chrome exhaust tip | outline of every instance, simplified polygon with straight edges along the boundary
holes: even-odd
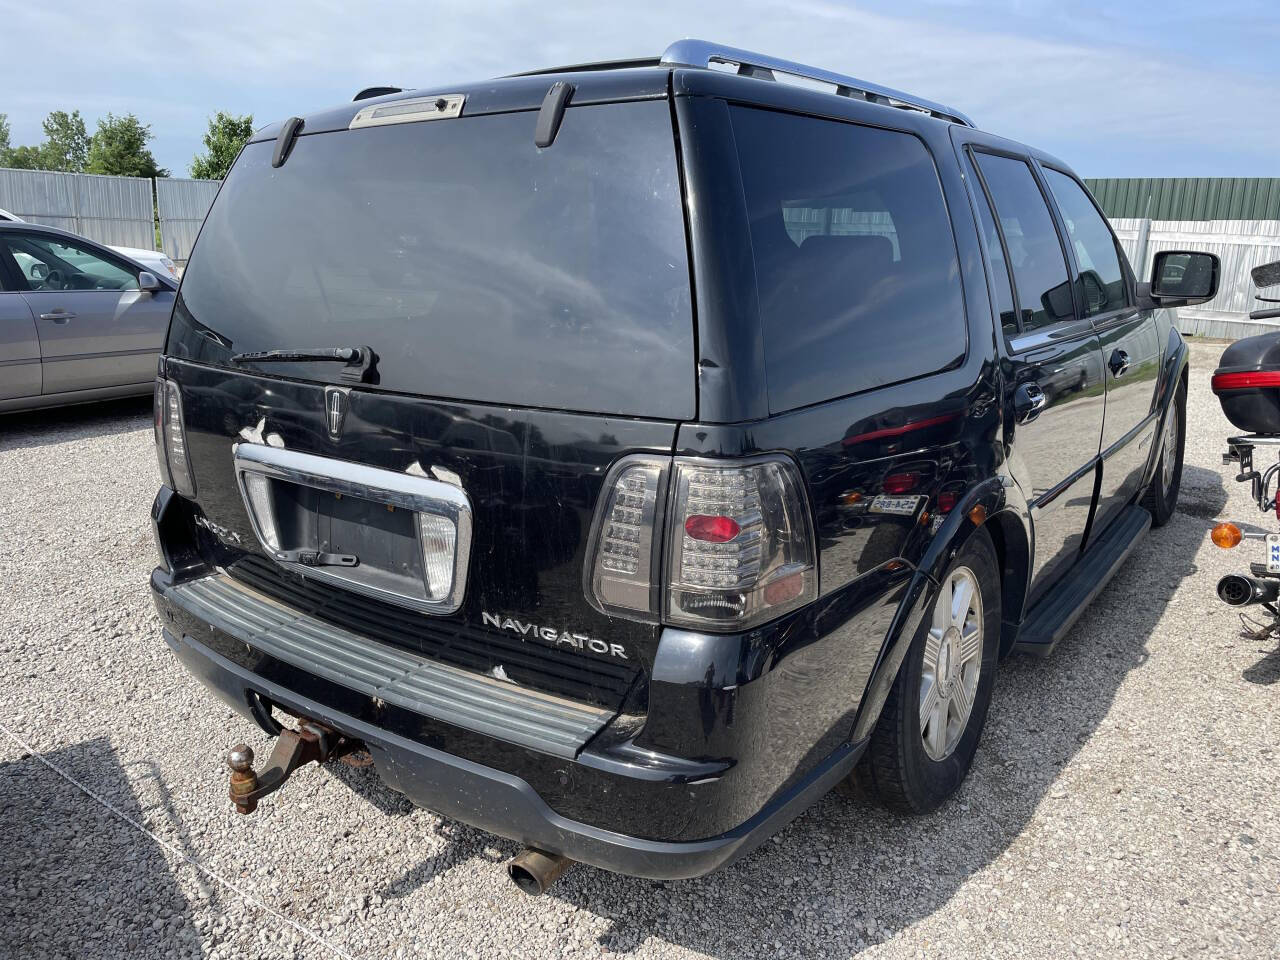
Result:
[[[1217,586],[1217,594],[1222,601],[1233,606],[1245,606],[1260,603],[1274,603],[1280,595],[1280,580],[1270,579],[1259,579],[1238,574],[1230,574],[1221,578]]]
[[[545,892],[574,862],[566,857],[533,848],[525,848],[507,863],[507,873],[514,884],[524,892],[532,896],[538,896]]]

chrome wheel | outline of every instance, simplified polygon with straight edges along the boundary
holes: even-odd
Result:
[[[952,571],[944,582],[935,603],[932,625],[926,637],[919,700],[919,716],[922,741],[927,755],[935,761],[942,761],[954,751],[966,728],[974,704],[982,666],[983,642],[982,598],[974,572],[963,566]]]
[[[1161,460],[1161,491],[1166,494],[1172,487],[1176,466],[1179,429],[1179,410],[1176,402],[1170,404],[1163,433]]]

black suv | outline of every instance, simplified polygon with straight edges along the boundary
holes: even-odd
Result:
[[[433,92],[393,92],[263,129],[242,152],[206,220],[181,286],[156,389],[156,434],[164,483],[152,511],[162,562],[151,579],[167,642],[191,672],[277,739],[276,761],[257,774],[245,749],[233,753],[232,798],[247,811],[299,763],[355,751],[412,801],[533,847],[512,870],[528,889],[541,889],[571,859],[648,878],[696,877],[743,855],[846,777],[868,785],[894,808],[926,812],[958,788],[979,743],[999,659],[1015,649],[1047,654],[1148,529],[1172,516],[1182,468],[1187,352],[1168,308],[1213,296],[1218,264],[1209,254],[1161,253],[1152,284],[1139,283],[1088,191],[1060,160],[979,131],[958,111],[869,83],[700,41],[680,41],[655,60],[565,68]]]

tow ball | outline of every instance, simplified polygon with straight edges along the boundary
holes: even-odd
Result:
[[[265,768],[258,774],[253,769],[254,753],[247,744],[239,744],[228,753],[227,762],[231,772],[229,796],[238,813],[248,815],[256,809],[259,800],[280,788],[295,770],[311,762],[321,763],[346,756],[361,749],[361,745],[316,722],[303,720],[296,731],[286,728],[280,732]]]

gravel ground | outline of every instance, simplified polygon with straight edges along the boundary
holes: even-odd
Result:
[[[0,419],[0,579],[7,597],[0,646],[0,953],[4,957],[241,957],[412,956],[847,957],[1275,956],[1280,950],[1280,814],[1273,798],[1280,786],[1279,652],[1239,637],[1238,619],[1214,599],[1215,579],[1248,559],[1212,548],[1205,535],[1216,516],[1258,517],[1218,459],[1228,426],[1208,388],[1220,346],[1194,345],[1186,465],[1179,511],[1171,525],[1152,533],[1047,662],[1017,656],[1002,665],[990,718],[974,769],[958,796],[933,815],[902,820],[860,801],[830,795],[754,856],[700,881],[658,884],[576,867],[545,898],[527,898],[505,880],[503,864],[515,845],[412,808],[365,772],[308,768],[251,818],[236,818],[225,798],[224,752],[242,738],[263,749],[267,739],[212,700],[177,664],[162,643],[146,585],[153,558],[147,516],[156,481],[147,401]]]

